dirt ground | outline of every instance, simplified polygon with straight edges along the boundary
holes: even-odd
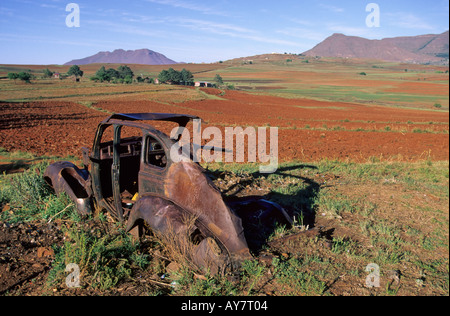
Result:
[[[85,289],[69,288],[64,285],[48,287],[46,283],[52,266],[55,260],[55,254],[52,247],[62,246],[67,238],[63,232],[64,222],[60,220],[56,220],[50,223],[41,222],[11,224],[0,222],[0,296],[41,296],[45,295],[60,296],[97,296],[102,295],[119,296],[134,296],[145,295],[150,291],[157,289],[163,292],[167,288],[152,284],[149,280],[154,279],[155,275],[146,275],[144,271],[140,270],[132,273],[132,278],[139,281],[130,280],[122,283],[121,286],[107,291],[101,291],[89,288]],[[97,229],[91,224],[91,229]]]
[[[98,123],[112,113],[140,113],[144,112],[181,113],[197,115],[204,119],[203,127],[216,126],[222,129],[227,126],[279,127],[279,161],[317,161],[325,158],[349,161],[365,162],[374,157],[384,161],[412,161],[425,160],[440,161],[449,159],[448,112],[426,111],[344,103],[326,102],[302,99],[286,99],[277,97],[252,95],[244,92],[203,89],[204,93],[217,98],[200,101],[196,100],[179,103],[136,100],[95,102],[94,107],[104,109],[105,113],[76,102],[47,101],[26,103],[0,103],[0,147],[10,152],[16,151],[29,152],[38,156],[81,157],[81,147],[91,147]],[[39,295],[48,274],[54,255],[50,246],[63,244],[64,238],[58,223],[38,226],[32,223],[12,225],[0,222],[0,296],[14,288],[14,294]],[[139,295],[141,290],[145,292],[145,286],[124,285],[122,289],[120,295]],[[74,290],[55,289],[54,295],[77,294]]]
[[[35,292],[35,283],[42,284],[45,279],[54,254],[51,245],[60,243],[62,239],[62,235],[51,228],[42,229],[31,224],[22,224],[12,227],[9,224],[1,223],[0,236],[0,295],[11,288],[20,287],[25,294],[30,290]],[[29,285],[28,280],[33,280],[34,284]]]
[[[315,161],[326,158],[361,162],[373,157],[406,161],[412,161],[424,159],[447,160],[449,155],[448,113],[435,111],[426,111],[344,103],[326,102],[302,99],[289,99],[267,96],[257,96],[242,92],[232,91],[223,92],[216,89],[204,89],[203,92],[221,99],[189,101],[178,103],[138,100],[114,101],[98,101],[94,106],[109,112],[122,113],[141,113],[145,112],[190,114],[200,116],[204,121],[203,127],[216,126],[222,129],[227,126],[279,127],[279,155],[280,161],[300,160],[305,161]],[[80,156],[80,147],[91,147],[97,124],[109,115],[75,102],[46,101],[27,103],[1,103],[0,122],[0,146],[9,151],[20,151],[49,156]]]

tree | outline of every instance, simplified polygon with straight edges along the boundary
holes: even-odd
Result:
[[[50,78],[52,77],[54,73],[47,68],[44,70],[44,78]]]
[[[106,69],[104,66],[102,66],[91,79],[91,80],[103,82],[105,81],[110,82],[112,80],[120,78],[120,76],[119,71],[112,68],[111,68],[107,70]]]
[[[189,71],[183,68],[180,74],[181,78],[181,83],[185,85],[192,85],[194,82],[194,78],[193,74]]]
[[[133,77],[131,75],[127,75],[124,79],[124,83],[127,84],[131,84],[133,81]]]
[[[8,77],[10,80],[14,80],[15,84],[17,82],[15,81],[19,78],[19,74],[17,73],[8,73]]]
[[[133,72],[128,66],[124,65],[120,66],[119,65],[117,72],[118,70],[119,78],[125,79],[127,76],[131,76],[132,79],[134,77],[134,73]]]
[[[224,84],[223,79],[219,74],[216,74],[215,79],[214,78],[215,83],[219,86]]]
[[[168,72],[169,76],[169,82],[173,83],[174,84],[179,84],[181,80],[181,73],[177,71],[172,68],[169,68]]]
[[[82,77],[84,73],[80,68],[78,65],[73,65],[69,70],[67,74],[69,76],[75,76],[76,79],[78,79],[78,77]]]
[[[111,68],[106,71],[111,81],[114,78],[119,78],[120,76],[119,72],[116,70],[112,68]]]
[[[91,76],[91,80],[103,82],[104,81],[109,81],[110,79],[107,75],[106,70],[104,66],[102,66],[96,73],[92,78]]]
[[[172,68],[167,69],[169,70],[163,70],[158,76],[159,81],[162,83],[180,84],[187,85],[192,85],[194,81],[194,77],[192,73],[184,68],[182,71],[177,71]]]
[[[20,80],[21,80],[27,83],[31,83],[31,81],[30,81],[32,77],[31,73],[27,72],[20,72],[18,75]]]
[[[166,70],[162,70],[158,76],[158,80],[162,83],[164,83],[168,82],[170,78],[169,77],[169,72]]]

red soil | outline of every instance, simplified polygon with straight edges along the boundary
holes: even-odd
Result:
[[[17,151],[30,152],[40,155],[55,155],[59,156],[80,155],[82,146],[91,147],[97,124],[105,117],[105,114],[88,108],[78,104],[69,102],[34,102],[32,103],[0,103],[0,146],[9,151]]]
[[[192,114],[202,117],[205,122],[203,127],[216,126],[222,129],[226,126],[258,126],[262,127],[279,126],[279,155],[281,161],[294,160],[312,161],[325,158],[356,161],[365,161],[371,157],[409,161],[424,159],[449,160],[448,113],[360,105],[346,103],[326,102],[302,99],[287,99],[269,96],[253,95],[235,91],[227,91],[225,95],[221,95],[221,91],[214,89],[203,89],[208,94],[219,96],[224,100],[189,101],[182,103],[161,103],[140,100],[123,102],[113,101],[100,101],[96,106],[112,112],[123,113],[159,112]],[[0,146],[10,151],[15,150],[31,152],[40,155],[79,156],[81,147],[91,147],[97,124],[108,115],[71,102],[34,102],[30,103],[0,103]],[[426,130],[431,133],[412,133],[414,129]],[[359,128],[365,131],[350,131]],[[386,131],[388,125],[390,131]]]

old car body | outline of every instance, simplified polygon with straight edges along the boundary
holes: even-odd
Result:
[[[194,116],[173,114],[140,113],[142,114],[116,114],[112,115],[99,124],[92,149],[83,148],[83,170],[69,162],[57,162],[47,168],[44,177],[58,195],[64,191],[74,201],[80,214],[84,215],[92,213],[94,207],[106,210],[117,220],[126,224],[128,231],[144,223],[157,233],[176,236],[188,235],[193,245],[190,257],[199,266],[206,266],[216,272],[220,269],[252,258],[243,227],[243,220],[257,220],[263,218],[270,221],[277,217],[279,221],[290,222],[290,218],[282,208],[275,204],[261,199],[243,201],[243,203],[233,202],[233,209],[227,204],[202,167],[197,163],[189,159],[177,162],[171,159],[170,150],[177,141],[149,124],[155,121],[163,121],[175,123],[179,127],[185,127],[191,120],[200,118]],[[258,211],[243,212],[241,216],[234,211],[250,204]],[[139,135],[130,136],[122,134],[124,127],[139,131]],[[113,134],[112,140],[105,141],[104,134],[108,131]]]

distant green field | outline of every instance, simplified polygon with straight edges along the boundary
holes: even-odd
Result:
[[[448,97],[429,95],[422,95],[398,93],[390,93],[378,91],[374,92],[361,90],[363,88],[357,87],[318,86],[301,89],[278,89],[270,90],[271,94],[292,98],[296,98],[300,97],[321,100],[341,102],[345,102],[366,103],[371,102],[379,105],[420,107],[428,105],[428,106],[432,106],[436,103],[440,103],[444,108],[448,109],[449,100]]]
[[[341,59],[318,59],[294,55],[271,54],[238,59],[215,64],[186,64],[159,66],[130,65],[136,76],[156,78],[161,70],[172,67],[176,69],[186,68],[194,74],[196,81],[207,81],[213,83],[216,75],[220,73],[225,83],[233,85],[236,89],[255,93],[272,95],[289,98],[308,98],[336,102],[346,102],[421,109],[449,111],[449,80],[448,67],[425,65],[415,65]],[[15,86],[5,79],[0,82],[0,100],[24,100],[55,95],[50,90],[63,89],[64,85],[35,85],[36,81],[29,86]],[[63,73],[67,70],[68,66],[49,65],[51,66],[0,65],[0,77],[6,78],[8,72],[31,71],[39,82],[45,68]],[[85,89],[88,85],[89,78],[100,68],[100,64],[80,66],[85,73],[83,80]],[[115,86],[111,91],[96,91],[96,93],[110,95],[120,91],[141,93],[135,89],[119,89]],[[82,91],[76,93],[72,92],[65,94],[70,96],[85,95]],[[40,91],[28,96],[33,88]],[[103,85],[104,89],[109,89],[110,85]],[[118,65],[107,65],[107,67],[114,67]]]
[[[449,80],[448,67],[443,67],[374,62],[367,62],[335,59],[331,60],[316,60],[312,58],[268,55],[268,59],[254,60],[249,65],[248,60],[234,63],[225,68],[199,74],[201,80],[211,81],[217,72],[223,77],[224,81],[234,84],[237,89],[251,92],[267,94],[290,98],[308,98],[338,102],[346,102],[415,108],[449,110],[448,86]],[[406,90],[403,86],[408,84],[419,85],[421,89]],[[428,87],[438,91],[440,93],[430,93]],[[441,108],[434,108],[434,104],[440,104]],[[400,87],[394,92],[388,90]],[[293,61],[287,63],[288,59]]]

